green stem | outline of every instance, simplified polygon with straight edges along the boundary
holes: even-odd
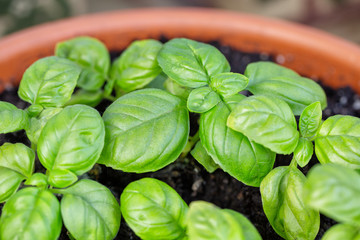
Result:
[[[199,132],[198,130],[195,134],[195,135],[189,137],[187,144],[181,154],[182,159],[183,158],[187,156],[188,154],[192,149],[196,143],[200,140],[199,136]]]
[[[293,157],[289,166],[293,168],[297,168],[297,162],[294,157]]]

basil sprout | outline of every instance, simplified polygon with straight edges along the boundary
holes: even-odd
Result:
[[[40,59],[31,65],[25,72],[19,86],[18,94],[21,99],[32,104],[37,104],[46,107],[60,107],[69,101],[73,92],[82,69],[75,63],[69,60],[53,56]]]
[[[245,89],[248,83],[248,78],[241,74],[229,72],[225,73],[220,73],[213,76],[211,76],[211,82],[210,86],[218,93],[222,96],[226,98],[236,94]]]
[[[220,166],[218,166],[207,152],[206,150],[201,143],[201,141],[198,141],[192,151],[190,152],[193,157],[210,173],[214,172]]]
[[[19,130],[27,128],[29,120],[27,115],[26,112],[7,102],[0,101],[0,114],[1,118],[0,127],[0,134],[18,131]]]
[[[149,178],[144,178],[129,184],[124,190],[121,196],[121,211],[126,222],[135,233],[143,240],[158,239],[163,239],[174,240],[185,238],[185,218],[188,208],[185,202],[181,198],[176,191],[166,184],[158,180]]]
[[[320,102],[316,102],[312,104],[311,104],[305,108],[303,112],[301,114],[299,122],[299,129],[302,136],[310,140],[314,139],[321,124],[322,114]]]
[[[203,113],[208,111],[221,101],[220,96],[209,87],[200,87],[202,88],[197,88],[191,91],[189,97],[188,96],[187,106],[190,112]]]
[[[250,139],[268,148],[277,153],[284,154],[288,154],[292,153],[297,145],[299,134],[297,130],[297,126],[294,115],[288,105],[281,99],[264,95],[255,95],[257,96],[252,96],[245,99],[233,109],[228,118],[227,125],[234,130],[242,133]]]
[[[360,226],[360,175],[352,169],[349,169],[340,165],[334,164],[327,164],[323,165],[317,165],[311,169],[308,175],[308,179],[305,186],[304,198],[307,204],[313,208],[318,210],[322,213],[340,222]]]
[[[3,208],[0,220],[0,239],[5,240],[23,239],[32,240],[56,240],[60,235],[62,224],[60,212],[60,205],[56,197],[47,190],[42,190],[38,188],[29,187],[21,190],[18,192],[7,201]]]
[[[45,174],[41,173],[34,173],[31,177],[27,179],[24,183],[26,185],[36,186],[40,188],[48,186],[48,178]]]
[[[349,116],[335,115],[325,120],[322,125],[315,140],[315,152],[321,164],[330,163],[335,163],[351,168],[356,169],[360,169],[360,155],[357,153],[360,148],[360,119],[355,117]]]
[[[156,57],[163,44],[156,40],[140,40],[138,41],[134,41],[122,54],[113,64],[111,68],[111,78],[115,80],[116,84],[123,90],[126,92],[129,92],[143,87],[150,83],[157,76],[161,73],[161,69],[158,64]]]
[[[75,173],[72,172],[72,171],[65,169],[55,169],[51,171],[50,171],[48,175],[48,179],[47,180],[50,185],[54,187],[60,188],[64,188],[69,186],[76,182],[78,179],[78,178]]]
[[[201,87],[210,84],[210,77],[219,73],[228,72],[230,71],[230,66],[225,57],[221,53],[221,52],[214,47],[210,45],[187,39],[181,38],[173,39],[164,44],[157,57],[158,62],[164,73],[181,85],[192,88]]]
[[[77,84],[79,87],[90,91],[94,91],[100,89],[103,85],[108,74],[110,67],[110,56],[108,51],[105,45],[97,39],[88,37],[78,37],[73,39],[58,43],[55,50],[55,55],[59,57],[66,58],[76,63],[80,66],[82,70],[79,78]]]
[[[360,238],[360,228],[359,226],[357,227],[351,225],[345,224],[335,224],[337,225],[331,227],[330,229],[326,231],[322,238],[322,240],[341,240],[339,239],[348,240],[359,240]]]
[[[184,101],[162,90],[156,89],[143,89],[122,96],[109,106],[103,114],[106,130],[105,146],[99,162],[115,169],[119,169],[128,172],[144,172],[155,171],[167,165],[176,160],[186,145],[189,133],[189,115]]]
[[[294,151],[294,158],[297,163],[302,167],[306,166],[309,162],[310,161],[314,151],[314,148],[312,142],[302,137],[300,137],[298,143],[298,144]]]

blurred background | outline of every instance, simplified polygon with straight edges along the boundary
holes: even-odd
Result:
[[[360,0],[0,0],[0,37],[13,32],[41,23],[58,19],[90,13],[100,12],[113,10],[152,7],[165,7],[188,6],[215,8],[255,14],[275,18],[284,19],[312,26],[326,31],[339,36],[355,43],[360,44]]]

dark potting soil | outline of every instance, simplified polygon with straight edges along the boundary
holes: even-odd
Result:
[[[109,188],[118,200],[124,188],[131,182],[146,177],[156,178],[165,182],[175,189],[188,204],[196,200],[204,200],[213,203],[222,208],[227,208],[235,210],[245,215],[255,226],[262,236],[264,240],[271,240],[282,239],[274,231],[270,225],[263,211],[259,188],[246,186],[221,170],[216,170],[214,173],[210,174],[189,155],[187,158],[178,160],[172,164],[156,172],[143,174],[125,173],[121,171],[114,170],[101,165],[97,165],[87,174],[84,177],[95,179]],[[336,90],[323,86],[328,98],[328,107],[323,111],[324,119],[335,114],[343,114],[356,116],[360,117],[360,97],[348,87]],[[210,42],[215,46],[226,56],[230,63],[233,72],[243,73],[247,64],[257,61],[273,61],[271,56],[264,54],[243,53],[221,45],[217,42]],[[17,97],[17,88],[7,89],[0,95],[0,100],[10,102],[20,108],[24,108],[28,105]],[[0,145],[6,142],[14,143],[18,141],[28,145],[31,143],[27,140],[24,130],[19,132],[6,134],[0,134]],[[122,218],[121,226],[116,239],[129,240],[140,239],[132,231]],[[316,239],[320,239],[326,230],[336,223],[325,216],[321,216],[321,223],[319,233]],[[278,155],[276,159],[275,166],[286,165],[290,164],[291,156]],[[313,157],[308,166],[302,169],[305,174],[313,165],[317,163],[317,159]],[[111,102],[103,102],[98,109],[101,114]],[[198,115],[192,114],[191,128],[197,128],[196,119]],[[60,239],[69,239],[64,227]],[[112,59],[116,58],[120,53],[112,53]],[[0,204],[0,213],[3,205],[4,204]],[[37,164],[39,170],[43,171]]]

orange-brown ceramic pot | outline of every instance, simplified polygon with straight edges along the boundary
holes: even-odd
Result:
[[[192,8],[164,8],[160,9],[150,9],[119,11],[83,16],[46,24],[31,28],[0,39],[0,93],[6,86],[18,84],[25,69],[37,59],[45,56],[52,55],[55,44],[60,41],[77,36],[86,35],[96,37],[105,43],[110,50],[120,50],[124,48],[135,39],[156,38],[163,36],[168,38],[185,37],[203,41],[217,40],[234,48],[248,52],[264,52],[272,55],[282,63],[303,75],[323,80],[327,86],[338,87],[348,85],[360,93],[360,47],[330,35],[314,29],[291,23],[259,17],[226,11]]]

